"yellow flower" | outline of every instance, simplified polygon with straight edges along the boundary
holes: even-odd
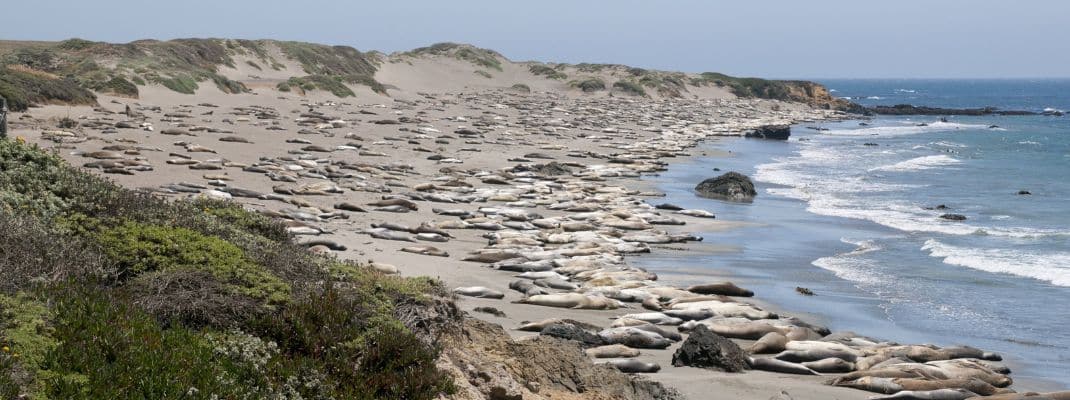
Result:
[[[26,142],[25,138],[21,136],[16,136],[16,141],[20,144],[22,144]]]
[[[9,352],[10,352],[10,348],[7,346],[3,346],[2,349],[2,351],[6,353]]]

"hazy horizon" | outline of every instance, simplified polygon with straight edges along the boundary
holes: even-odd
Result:
[[[568,2],[558,0],[516,4],[477,0],[462,0],[449,3],[409,1],[342,3],[315,1],[299,6],[291,2],[238,0],[226,2],[188,1],[178,8],[129,0],[116,0],[90,3],[40,0],[7,5],[6,15],[27,17],[8,20],[1,38],[11,40],[61,40],[74,37],[105,42],[203,37],[296,40],[354,47],[362,51],[402,51],[439,42],[468,43],[497,51],[515,61],[616,63],[646,68],[692,72],[716,71],[733,75],[793,79],[1041,79],[1070,77],[1070,2],[1049,0],[1030,2],[1030,7],[991,0],[947,0],[934,5],[920,0],[899,1],[894,8],[840,0],[811,3],[772,1],[750,4],[715,4],[690,0],[674,2],[670,8],[639,0]],[[47,24],[32,16],[47,16]]]

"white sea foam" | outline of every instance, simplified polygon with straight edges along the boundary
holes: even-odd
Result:
[[[968,147],[967,145],[953,142],[945,141],[938,141],[936,142],[930,142],[929,144],[935,145],[937,146],[957,148],[964,148]]]
[[[930,256],[943,259],[944,264],[960,266],[993,273],[1004,273],[1046,281],[1059,286],[1070,286],[1070,253],[1062,252],[1031,252],[1009,249],[986,249],[961,247],[944,244],[934,239],[925,242],[921,249],[929,252]]]
[[[876,96],[869,96],[865,98],[871,100],[882,100],[883,98],[884,97]]]
[[[914,170],[954,164],[959,161],[945,155],[923,157],[882,167],[873,165],[878,153],[847,150],[814,141],[803,143],[798,156],[775,159],[772,163],[759,165],[754,176],[755,180],[780,186],[766,189],[769,194],[806,201],[808,211],[816,214],[864,220],[906,232],[938,233],[950,235],[986,235],[1017,238],[1070,237],[1070,230],[1021,227],[997,227],[984,225],[985,220],[972,218],[964,222],[939,219],[942,211],[924,209],[925,204],[895,198],[901,193],[924,188],[924,184],[894,184],[881,181],[881,177],[868,174],[868,168],[878,168],[900,170]]]
[[[1033,141],[1019,141],[1018,144],[1033,145],[1041,145],[1041,143]]]
[[[961,161],[946,155],[932,155],[930,156],[924,156],[911,159],[900,162],[894,164],[871,168],[867,171],[873,172],[878,171],[894,171],[898,172],[907,171],[915,171],[926,170],[960,164]]]
[[[900,93],[916,93],[916,90],[908,89],[895,89],[895,92]]]
[[[841,242],[857,245],[855,250],[833,256],[825,257],[815,260],[810,264],[832,272],[839,278],[859,283],[871,285],[878,285],[882,282],[888,282],[890,277],[880,271],[875,261],[869,258],[859,257],[864,254],[880,250],[880,246],[871,241],[860,241],[856,242],[842,237]]]
[[[845,136],[897,136],[912,135],[924,133],[962,130],[971,129],[986,129],[987,125],[957,123],[953,122],[934,122],[920,127],[916,124],[907,124],[896,126],[880,126],[855,129],[832,130],[823,132],[824,135]]]

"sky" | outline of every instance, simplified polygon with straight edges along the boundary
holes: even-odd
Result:
[[[0,4],[0,39],[29,40],[60,40],[73,37],[110,42],[197,37],[285,39],[352,46],[360,50],[401,51],[445,41],[468,43],[498,51],[514,61],[581,62],[616,63],[647,68],[692,72],[716,71],[734,75],[779,78],[1017,78],[1070,77],[1070,0],[905,0],[883,1],[853,0],[749,0],[743,1],[641,0],[428,0],[327,1],[309,0],[185,0],[179,1],[107,0],[94,1],[14,0]]]

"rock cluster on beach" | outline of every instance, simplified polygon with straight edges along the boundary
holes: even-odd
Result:
[[[998,355],[971,348],[896,344],[849,332],[840,332],[765,309],[745,299],[756,294],[733,283],[707,279],[663,284],[657,274],[629,264],[631,256],[683,246],[703,239],[684,230],[716,227],[713,212],[654,203],[661,193],[641,188],[637,177],[666,170],[668,159],[688,156],[700,142],[719,136],[739,136],[762,127],[843,116],[836,112],[799,107],[771,107],[769,102],[731,99],[668,100],[568,96],[554,93],[487,90],[416,95],[359,103],[293,98],[227,100],[231,105],[170,101],[163,105],[124,99],[84,114],[77,129],[54,129],[45,119],[23,118],[17,132],[61,152],[69,161],[115,177],[117,182],[169,197],[201,196],[238,201],[281,222],[311,250],[364,260],[380,272],[439,276],[452,286],[461,303],[483,308],[475,317],[512,323],[518,335],[537,335],[579,345],[588,357],[625,372],[666,374],[666,370],[691,366],[735,373],[748,369],[803,375],[826,375],[827,384],[885,394],[922,393],[944,399],[1004,394],[1011,380]],[[746,176],[730,173],[698,184],[696,192],[730,201],[748,201],[757,194]],[[500,381],[499,388],[511,396],[538,392],[495,372],[460,371],[459,376]],[[672,367],[657,362],[673,354]]]

